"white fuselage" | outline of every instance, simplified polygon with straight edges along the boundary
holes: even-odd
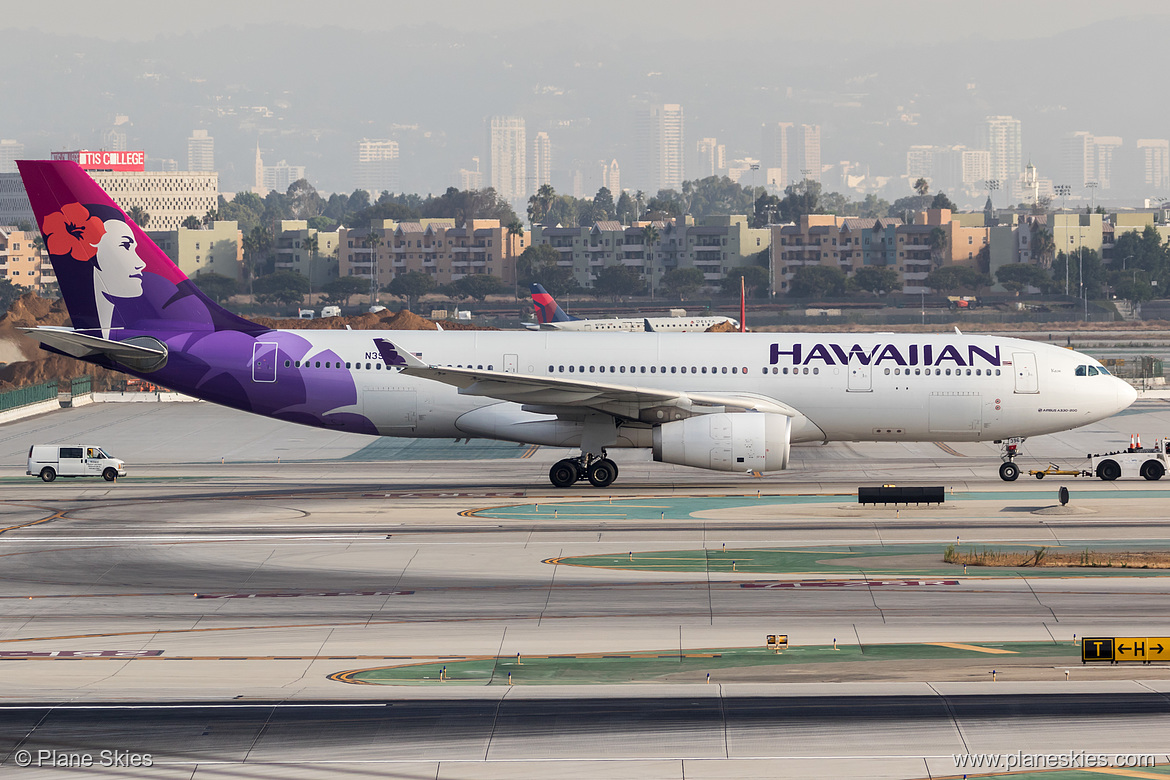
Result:
[[[797,409],[791,441],[980,441],[1063,431],[1103,419],[1127,407],[1137,395],[1128,384],[1106,374],[1097,361],[1077,352],[1030,341],[987,336],[892,334],[718,334],[370,331],[294,331],[320,351],[329,350],[345,359],[359,394],[354,409],[372,420],[382,435],[423,437],[474,436],[540,444],[572,445],[580,434],[546,409],[526,410],[518,404],[461,392],[437,381],[409,376],[384,365],[373,339],[385,337],[430,365],[456,366],[611,385],[767,397]],[[617,446],[649,446],[645,424],[631,423]],[[278,367],[276,381],[289,372],[320,369]],[[1095,375],[1078,375],[1077,366],[1093,366]]]

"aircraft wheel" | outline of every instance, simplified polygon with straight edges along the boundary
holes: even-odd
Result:
[[[1097,468],[1097,476],[1104,481],[1112,481],[1118,479],[1121,475],[1121,469],[1118,463],[1112,460],[1105,460],[1100,463]]]
[[[1012,462],[1008,461],[1003,463],[1002,463],[999,469],[999,475],[1003,481],[1014,481],[1019,477],[1020,469]]]
[[[616,468],[613,463],[607,459],[601,459],[591,464],[587,472],[587,476],[590,483],[594,486],[600,488],[606,487],[611,484],[616,478]]]
[[[554,487],[565,488],[570,487],[578,481],[579,475],[579,471],[575,462],[571,460],[566,459],[557,462],[550,470],[549,474],[549,478]]]
[[[116,469],[112,468],[106,468],[103,472],[102,476],[104,480],[108,482],[112,482],[116,480],[118,475]]]
[[[54,469],[50,467],[46,467],[41,470],[39,477],[46,483],[54,481],[57,475]]]
[[[1141,469],[1141,476],[1147,480],[1154,481],[1159,480],[1165,473],[1165,467],[1157,460],[1145,461]]]

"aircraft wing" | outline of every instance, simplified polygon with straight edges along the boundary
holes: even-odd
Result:
[[[801,413],[788,405],[765,396],[728,393],[696,393],[674,390],[605,383],[588,380],[430,365],[388,340],[376,337],[375,342],[387,366],[398,367],[406,374],[423,377],[459,388],[461,394],[483,396],[539,408],[592,409],[626,419],[657,423],[654,412],[672,409],[692,414],[716,413],[730,409],[765,412],[794,417]]]
[[[72,357],[80,358],[102,355],[125,365],[144,370],[155,370],[165,364],[168,353],[166,346],[152,338],[144,337],[125,342],[116,341],[69,329],[43,326],[35,328],[23,328],[24,332],[45,346]]]

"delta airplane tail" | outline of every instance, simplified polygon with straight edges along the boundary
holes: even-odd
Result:
[[[534,282],[531,286],[532,299],[535,306],[537,322],[542,325],[547,323],[576,321],[580,318],[569,315],[559,306],[551,294],[541,285]]]

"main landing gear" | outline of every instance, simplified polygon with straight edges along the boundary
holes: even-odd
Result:
[[[1002,440],[1003,449],[1001,453],[1002,462],[999,471],[1000,478],[1004,481],[1015,481],[1020,475],[1020,469],[1014,462],[1015,457],[1019,456],[1019,448],[1024,441],[1024,437],[1017,437],[1015,438]]]
[[[618,474],[618,467],[613,461],[603,455],[600,459],[589,455],[583,455],[578,458],[560,460],[550,469],[549,476],[551,482],[555,487],[562,488],[572,487],[576,482],[587,479],[594,487],[605,487],[613,483]]]

